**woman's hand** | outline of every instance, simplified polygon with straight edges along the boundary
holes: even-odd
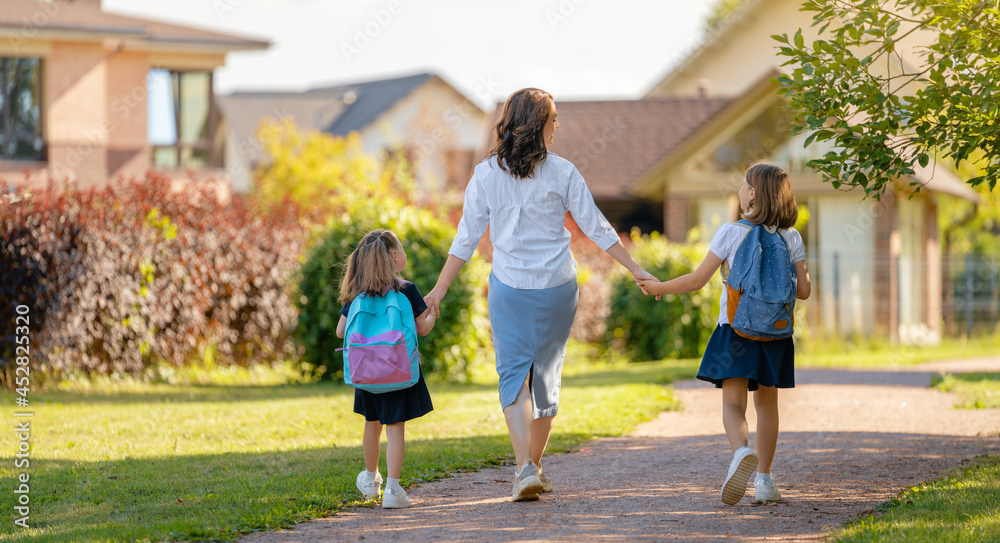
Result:
[[[633,273],[633,277],[636,283],[645,295],[650,295],[650,286],[660,282],[656,277],[640,268],[639,270]],[[661,298],[661,295],[657,294],[655,298],[658,302]]]
[[[435,318],[440,317],[440,304],[447,292],[447,288],[442,288],[437,286],[429,292],[424,298],[424,300],[427,305],[429,310],[433,311]]]
[[[659,289],[660,281],[656,279],[651,280],[647,279],[642,279],[637,283],[643,291],[644,294],[656,294],[656,300],[660,299],[662,295],[658,293]]]
[[[450,285],[457,276],[459,272],[466,262],[453,255],[449,255],[447,260],[439,275],[438,280],[434,287],[424,298],[425,302],[429,308],[433,309],[435,317],[440,317],[440,304],[447,292]]]

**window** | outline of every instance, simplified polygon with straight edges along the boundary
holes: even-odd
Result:
[[[174,72],[156,69],[148,73],[148,137],[153,149],[152,166],[163,168],[201,168],[218,166],[218,158],[214,152],[215,120],[212,72]]]
[[[43,141],[41,135],[40,61],[36,58],[0,58],[0,159],[39,160],[43,158]]]
[[[759,160],[770,159],[791,136],[791,114],[786,110],[784,101],[777,100],[763,111],[759,116],[745,126],[730,139],[722,145],[700,165],[700,169],[708,171],[743,171],[752,163]]]

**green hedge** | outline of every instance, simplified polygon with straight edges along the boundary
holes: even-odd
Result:
[[[610,346],[624,349],[635,360],[657,360],[667,358],[700,358],[717,321],[722,284],[716,276],[702,290],[688,294],[663,296],[660,302],[643,295],[627,273],[619,272],[612,278],[611,310],[607,323],[607,339]],[[649,272],[664,281],[691,272],[701,263],[708,250],[707,244],[682,244],[670,243],[654,232],[651,236],[632,236],[635,247],[632,252],[636,260]]]
[[[347,258],[364,234],[376,228],[389,228],[398,235],[408,256],[407,266],[402,275],[416,285],[425,296],[435,284],[455,234],[453,227],[437,219],[428,211],[386,201],[368,201],[330,221],[302,266],[298,298],[299,316],[295,333],[305,360],[323,368],[323,379],[338,379],[342,374],[342,355],[335,350],[343,345],[335,333],[340,314],[339,284]],[[441,314],[432,332],[421,340],[420,348],[424,373],[437,375],[452,380],[464,381],[492,368],[492,352],[485,294],[487,279],[486,265],[477,257],[465,266],[451,287],[441,307]]]

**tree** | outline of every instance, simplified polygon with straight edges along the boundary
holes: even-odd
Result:
[[[717,0],[705,22],[705,29],[709,32],[713,32],[722,27],[729,17],[741,9],[746,4],[748,0]]]
[[[781,44],[780,55],[789,58],[783,65],[795,67],[790,73],[776,78],[796,117],[792,127],[799,133],[809,133],[805,145],[824,141],[832,149],[808,164],[835,187],[862,187],[867,196],[878,198],[895,179],[914,176],[916,166],[936,168],[942,159],[955,168],[971,161],[974,173],[966,182],[974,187],[983,184],[993,191],[1000,176],[1000,103],[995,96],[1000,76],[1000,11],[995,0],[896,0],[895,5],[884,0],[807,0],[800,9],[815,12],[813,27],[819,27],[818,38],[808,45],[800,28],[792,38],[786,34],[771,36]]]
[[[411,165],[400,156],[390,154],[384,162],[365,152],[363,142],[357,133],[339,137],[317,131],[301,131],[290,118],[278,120],[266,120],[261,124],[257,136],[267,157],[256,169],[255,197],[258,202],[269,208],[288,200],[308,211],[323,213],[338,212],[359,202],[371,200],[398,200],[409,203],[414,197],[415,184]]]

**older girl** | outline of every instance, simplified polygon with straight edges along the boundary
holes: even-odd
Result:
[[[763,342],[744,338],[734,332],[728,320],[726,292],[722,292],[719,320],[707,347],[698,374],[699,379],[711,382],[722,389],[724,428],[734,454],[721,491],[721,500],[730,506],[744,497],[750,475],[756,467],[755,498],[759,501],[775,501],[781,498],[770,472],[778,436],[778,388],[794,388],[794,346],[792,338]],[[804,300],[810,295],[810,282],[806,266],[803,240],[794,227],[798,214],[789,178],[783,170],[773,165],[758,163],[748,169],[738,193],[741,207],[747,219],[757,225],[774,228],[785,238],[796,273],[796,297]],[[639,282],[648,293],[661,295],[691,292],[701,289],[725,260],[731,266],[736,252],[747,230],[735,223],[726,223],[715,233],[704,260],[694,272],[659,284],[643,281]],[[754,402],[757,414],[756,453],[748,446],[748,425],[745,417],[748,391],[754,391]]]

